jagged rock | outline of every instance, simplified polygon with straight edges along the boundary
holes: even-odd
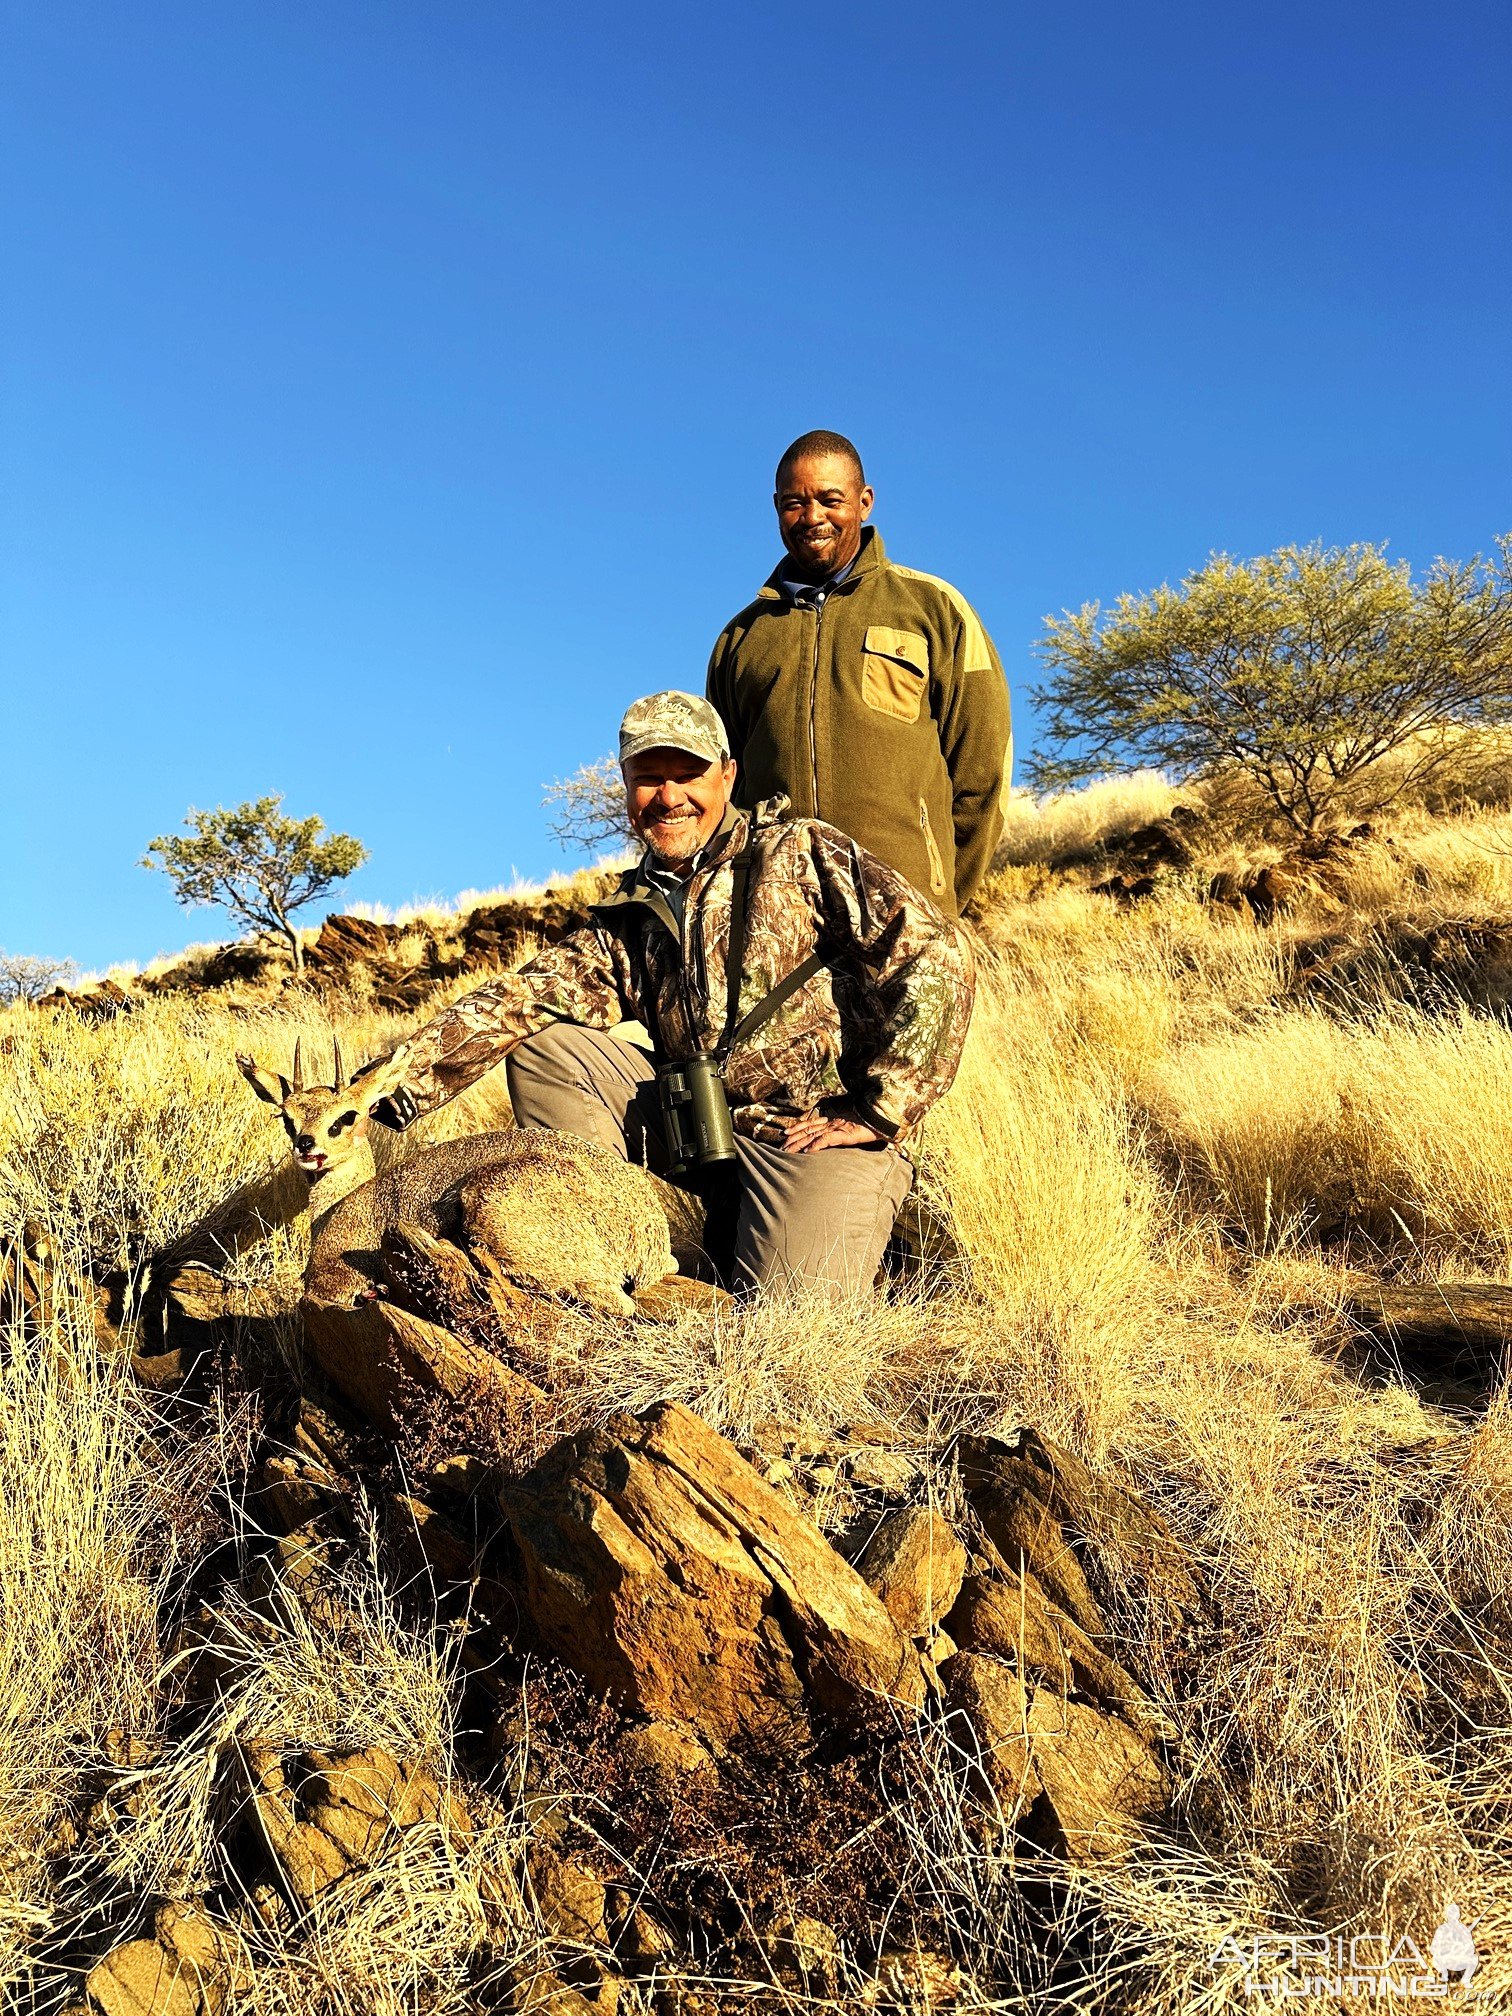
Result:
[[[431,1570],[443,1585],[471,1582],[477,1554],[477,1544],[443,1513],[420,1498],[397,1492],[388,1501],[392,1522],[412,1562]]]
[[[213,1351],[213,1344],[205,1343],[184,1346],[150,1354],[133,1352],[131,1359],[132,1373],[137,1383],[149,1392],[164,1394],[178,1393],[205,1366]]]
[[[287,1534],[329,1512],[345,1510],[348,1496],[340,1483],[299,1456],[269,1454],[260,1463],[253,1477],[254,1502],[259,1517],[269,1531]]]
[[[868,1423],[858,1423],[838,1431],[836,1439],[846,1444],[846,1468],[853,1483],[863,1491],[875,1493],[885,1500],[901,1498],[913,1489],[920,1477],[917,1464],[907,1453],[892,1445],[894,1431],[886,1431]]]
[[[399,928],[387,926],[374,920],[343,914],[333,914],[326,917],[315,943],[305,951],[306,966],[318,972],[357,964],[373,964],[384,960],[403,934]]]
[[[1166,1773],[1150,1745],[1119,1717],[1067,1699],[1054,1688],[1030,1686],[1006,1664],[983,1653],[960,1652],[946,1664],[947,1700],[968,1720],[980,1751],[979,1768],[1006,1819],[1018,1821],[1069,1860],[1084,1863],[1125,1851],[1166,1807],[1169,1789]]]
[[[1201,825],[1201,816],[1191,807],[1176,805],[1168,815],[1133,830],[1116,843],[1115,851],[1127,870],[1146,874],[1158,868],[1180,869],[1189,865],[1193,857],[1187,836]]]
[[[706,1746],[686,1723],[663,1721],[640,1725],[625,1732],[618,1741],[621,1754],[632,1769],[642,1770],[666,1791],[672,1790],[688,1776],[714,1769],[714,1759]]]
[[[884,1518],[856,1564],[904,1634],[913,1637],[929,1635],[955,1602],[967,1565],[967,1553],[948,1522],[930,1507],[912,1506]]]
[[[417,1394],[436,1402],[472,1409],[492,1405],[503,1419],[547,1405],[541,1389],[485,1351],[464,1341],[450,1331],[385,1301],[371,1301],[350,1310],[309,1302],[302,1305],[306,1340],[316,1365],[335,1389],[371,1423],[391,1437],[400,1435],[412,1418]]]
[[[1080,1459],[1024,1427],[1011,1438],[963,1437],[957,1449],[970,1504],[1009,1569],[1027,1570],[1059,1607],[1094,1640],[1107,1637],[1105,1613],[1137,1607],[1157,1665],[1162,1654],[1211,1617],[1209,1599],[1191,1563],[1162,1516],[1129,1488],[1111,1479],[1098,1479]]]
[[[511,1993],[510,2008],[514,2016],[606,2016],[616,2005],[617,1997],[590,1999],[578,1990],[564,1982],[558,1973],[538,1969],[518,1981]]]
[[[101,2016],[211,2016],[221,2005],[207,2001],[198,1978],[153,1939],[138,1939],[119,1946],[92,1968],[86,1980],[86,2004]]]
[[[964,1715],[975,1739],[980,1771],[1003,1814],[1010,1822],[1019,1816],[1040,1792],[1027,1729],[1030,1695],[1022,1680],[1006,1665],[979,1653],[961,1652],[948,1661],[944,1669],[949,1706]]]
[[[968,1487],[968,1502],[1008,1572],[1029,1572],[1063,1612],[1091,1635],[1101,1635],[1106,1626],[1081,1564],[1050,1501],[1052,1491],[1040,1462],[1017,1458],[1011,1444],[972,1437],[961,1447],[962,1476]],[[1046,1448],[1035,1436],[1035,1449]]]
[[[207,1325],[230,1317],[253,1318],[269,1313],[267,1306],[255,1293],[229,1281],[205,1263],[190,1261],[174,1266],[167,1274],[155,1275],[151,1285],[152,1298],[164,1303],[170,1322],[181,1321]]]
[[[1294,948],[1294,991],[1305,995],[1352,998],[1363,992],[1406,1000],[1432,1014],[1466,1004],[1485,1013],[1504,1015],[1512,1001],[1512,926],[1499,919],[1447,917],[1425,925],[1419,918],[1389,916],[1376,919],[1362,933],[1358,918],[1349,918],[1335,931],[1312,938]]]
[[[688,1722],[717,1750],[760,1730],[803,1728],[813,1709],[853,1715],[883,1695],[909,1713],[922,1703],[926,1686],[918,1657],[866,1583],[733,1447],[683,1406],[664,1403],[639,1416],[621,1415],[558,1444],[523,1477],[503,1481],[499,1497],[523,1558],[531,1616],[545,1641],[592,1685],[653,1719]]]
[[[59,988],[40,998],[35,1005],[39,1008],[71,1012],[85,1023],[96,1023],[114,1019],[117,1015],[132,1012],[138,1005],[134,997],[114,980],[106,978],[72,990]]]
[[[1368,822],[1349,829],[1321,834],[1299,843],[1285,856],[1246,874],[1220,873],[1210,882],[1207,895],[1210,902],[1236,908],[1247,907],[1261,925],[1303,901],[1337,903],[1348,891],[1342,871],[1360,847],[1377,839]],[[1397,852],[1392,842],[1379,843],[1390,853]]]
[[[1050,1846],[1071,1861],[1086,1863],[1125,1851],[1165,1809],[1169,1790],[1164,1770],[1151,1750],[1124,1721],[1039,1687],[1030,1700],[1026,1723],[1031,1755],[1044,1795],[1035,1817],[1044,1817]]]
[[[961,1648],[944,1628],[937,1628],[924,1646],[924,1656],[929,1665],[937,1669]]]
[[[281,971],[287,962],[285,950],[271,951],[268,941],[255,939],[224,944],[206,955],[198,954],[160,972],[141,976],[135,983],[144,994],[157,995],[180,993],[200,994],[234,986],[264,981],[272,971]]]
[[[523,1615],[522,1593],[515,1583],[493,1572],[498,1555],[425,1500],[405,1494],[393,1494],[388,1501],[388,1535],[397,1547],[409,1577],[431,1585],[439,1610],[465,1633],[460,1646],[461,1662],[489,1693],[499,1698],[505,1686],[498,1669],[501,1655],[517,1640]]]
[[[1156,877],[1149,874],[1132,876],[1119,873],[1091,885],[1090,893],[1103,895],[1123,903],[1142,901],[1155,894],[1158,886]]]
[[[363,1430],[356,1417],[343,1414],[329,1397],[312,1392],[308,1386],[300,1397],[290,1439],[293,1450],[315,1469],[337,1480],[351,1479],[361,1467]]]
[[[877,1958],[875,1976],[859,1991],[859,2007],[870,2012],[880,2005],[891,2011],[908,2012],[908,2016],[931,2016],[934,2011],[956,2008],[966,1996],[971,1984],[962,1967],[947,1954],[917,1946],[910,1948],[885,1948]]]
[[[292,1904],[307,1905],[353,1873],[372,1867],[400,1833],[423,1822],[443,1827],[455,1840],[471,1832],[471,1818],[462,1802],[421,1765],[402,1762],[379,1748],[337,1756],[310,1752],[296,1790],[278,1759],[266,1753],[252,1752],[247,1757],[256,1820]]]
[[[616,1961],[634,1972],[654,1967],[675,1950],[675,1942],[670,1932],[625,1889],[614,1886],[607,1893],[608,1923]]]
[[[539,940],[549,944],[590,922],[586,906],[567,903],[549,892],[544,900],[536,903],[506,901],[473,911],[463,926],[463,943],[468,964],[505,962],[528,940]]]
[[[1016,1575],[1004,1582],[981,1576],[967,1577],[946,1620],[946,1629],[963,1650],[987,1654],[1018,1669],[1026,1679],[1046,1681],[1055,1692],[1080,1694],[1111,1712],[1122,1714],[1146,1735],[1169,1735],[1168,1724],[1134,1679],[1053,1604],[1030,1576]]]

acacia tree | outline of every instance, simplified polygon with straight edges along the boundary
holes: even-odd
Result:
[[[1427,780],[1451,758],[1455,730],[1512,719],[1512,540],[1508,536],[1490,560],[1440,561],[1415,585],[1406,562],[1389,562],[1382,546],[1291,547],[1245,562],[1219,554],[1175,588],[1121,597],[1108,615],[1095,603],[1049,620],[1037,648],[1054,673],[1032,696],[1046,710],[1045,737],[1058,751],[1029,766],[1036,786],[1060,786],[1125,767],[1159,767],[1179,779],[1236,770],[1251,779],[1284,822],[1299,833],[1311,833],[1342,803],[1368,810],[1402,789]],[[1406,759],[1380,771],[1381,759],[1399,751]]]
[[[319,816],[298,820],[281,814],[281,793],[213,811],[190,810],[186,818],[189,834],[160,836],[151,842],[140,866],[162,869],[171,878],[177,900],[186,907],[216,904],[256,929],[277,932],[288,942],[295,973],[303,973],[303,947],[292,915],[350,874],[368,858],[368,850],[352,835],[327,833]]]

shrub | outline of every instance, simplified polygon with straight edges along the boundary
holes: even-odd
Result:
[[[1039,648],[1054,675],[1033,697],[1047,710],[1046,738],[1063,752],[1030,764],[1034,782],[1052,787],[1138,764],[1164,769],[1178,779],[1227,772],[1252,780],[1279,821],[1299,834],[1311,833],[1343,803],[1367,811],[1427,782],[1459,756],[1457,730],[1512,718],[1512,541],[1509,534],[1492,560],[1438,561],[1416,585],[1405,562],[1389,562],[1380,546],[1290,547],[1244,562],[1219,554],[1175,588],[1122,597],[1106,617],[1095,602],[1048,622]]]

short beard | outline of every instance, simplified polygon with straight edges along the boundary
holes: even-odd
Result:
[[[648,847],[657,860],[673,865],[685,862],[698,852],[704,843],[699,836],[700,821],[694,818],[677,821],[669,828],[662,829],[662,839],[672,841],[670,849],[654,840],[647,830],[643,836]]]

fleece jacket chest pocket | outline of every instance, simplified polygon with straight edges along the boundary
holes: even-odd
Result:
[[[928,641],[922,634],[873,624],[866,629],[862,660],[862,699],[874,710],[901,721],[912,722],[918,720],[928,684],[929,664]]]

